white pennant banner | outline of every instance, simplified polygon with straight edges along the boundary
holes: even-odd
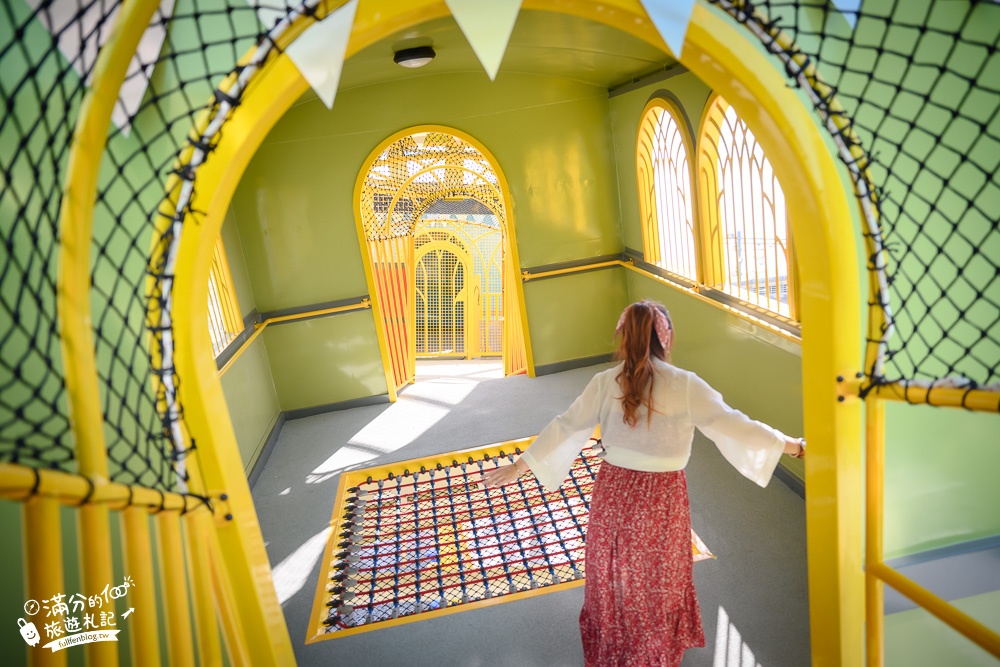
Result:
[[[55,0],[38,12],[37,18],[56,40],[59,50],[80,75],[92,72],[98,53],[110,36],[117,17],[118,6],[114,7],[101,25],[104,5],[100,3],[93,3],[81,11],[78,0]],[[175,0],[161,0],[158,8],[138,44],[135,54],[129,64],[124,81],[119,91],[118,102],[112,110],[112,120],[126,137],[130,132],[132,119],[139,109],[167,34],[167,25],[173,13]],[[43,4],[43,0],[26,0],[29,7],[36,10]]]
[[[521,0],[450,0],[445,0],[449,9],[491,80],[495,79],[502,61],[521,6]]]
[[[310,26],[291,43],[285,52],[327,108],[332,108],[338,88],[348,43],[359,0],[351,0],[322,19]],[[272,28],[276,22],[288,15],[286,10],[254,5],[255,0],[249,0],[250,6],[255,6],[258,18],[266,30]]]
[[[839,11],[853,30],[856,27],[858,16],[857,12],[861,9],[862,0],[830,0],[830,3]]]
[[[662,38],[676,59],[680,59],[686,33],[696,0],[641,0],[642,5]]]

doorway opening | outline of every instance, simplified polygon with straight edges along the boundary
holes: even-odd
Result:
[[[356,195],[359,213],[359,229],[368,270],[370,290],[388,377],[397,391],[417,378],[417,359],[501,361],[504,376],[528,371],[521,292],[512,225],[503,192],[504,181],[495,162],[472,139],[445,128],[414,128],[391,137],[372,153],[360,175]]]

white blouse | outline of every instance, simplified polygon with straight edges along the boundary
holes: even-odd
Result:
[[[567,411],[550,422],[521,456],[546,490],[554,491],[566,480],[573,462],[599,423],[607,462],[619,467],[648,472],[676,471],[685,468],[690,457],[695,426],[713,441],[723,455],[741,474],[763,487],[767,485],[783,451],[786,438],[782,433],[728,406],[721,395],[695,374],[654,358],[653,413],[651,422],[647,422],[647,409],[640,405],[636,427],[629,427],[624,421],[620,388],[616,380],[623,364],[597,373]]]

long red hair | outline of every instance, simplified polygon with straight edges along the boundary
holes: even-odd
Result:
[[[647,408],[647,425],[651,420],[654,409],[653,402],[653,357],[665,361],[669,352],[661,343],[655,329],[655,321],[659,310],[669,320],[666,309],[662,305],[648,301],[640,301],[629,306],[624,312],[621,326],[618,332],[619,340],[615,357],[623,361],[623,368],[616,378],[618,384],[622,392],[622,402],[625,423],[634,428],[638,422],[638,411],[641,405]]]

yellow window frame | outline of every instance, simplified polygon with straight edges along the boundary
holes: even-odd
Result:
[[[224,245],[220,235],[216,242],[209,274],[208,305],[208,327],[214,355],[216,359],[243,330],[243,323],[230,268]]]
[[[693,141],[682,111],[676,103],[669,99],[657,96],[651,99],[645,106],[640,117],[636,146],[636,167],[644,256],[645,260],[683,278],[698,282],[702,282],[701,235],[696,231],[698,216],[698,200],[696,182],[693,166],[695,155]],[[659,214],[660,206],[656,198],[656,184],[654,160],[656,149],[657,130],[664,115],[668,115],[673,122],[681,139],[685,156],[687,184],[690,211],[685,220],[686,227],[692,238],[694,274],[689,276],[675,269],[663,255],[661,242],[665,232],[675,236],[684,231],[675,229],[663,230]]]
[[[698,133],[697,172],[697,188],[700,213],[698,228],[702,253],[701,283],[730,297],[741,307],[746,309],[752,314],[763,314],[793,326],[799,326],[798,299],[798,284],[792,227],[787,218],[787,207],[785,215],[786,245],[783,249],[787,270],[788,312],[784,313],[761,304],[750,301],[725,289],[727,270],[723,222],[718,199],[723,188],[718,178],[719,145],[722,135],[725,115],[732,105],[719,94],[713,94],[707,101]],[[772,276],[765,260],[765,274],[766,284],[770,283]],[[775,299],[780,302],[780,284],[775,284]],[[772,174],[774,183],[780,189],[776,174]],[[762,153],[763,160],[770,164],[769,159]],[[738,119],[745,124],[744,120],[737,115]],[[755,251],[754,260],[758,257]]]

